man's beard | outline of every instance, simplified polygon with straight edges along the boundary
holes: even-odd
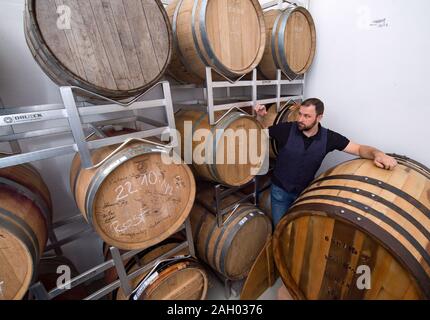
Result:
[[[309,126],[305,127],[304,124],[300,123],[299,124],[299,130],[302,131],[302,132],[311,130],[316,124],[317,126],[318,120],[315,120],[314,123]],[[303,125],[303,126],[302,128],[300,125]]]

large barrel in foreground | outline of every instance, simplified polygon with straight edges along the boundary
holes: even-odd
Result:
[[[25,33],[28,45],[36,61],[50,78],[59,85],[77,86],[101,95],[114,98],[125,98],[136,95],[151,87],[160,79],[170,62],[172,53],[172,35],[169,20],[161,1],[131,0],[118,1],[112,0],[95,1],[89,0],[69,0],[61,1],[27,0],[25,15]]]
[[[18,300],[23,298],[30,285],[37,275],[37,266],[46,244],[51,217],[51,201],[48,189],[38,172],[31,165],[21,165],[0,170],[0,300]]]
[[[97,168],[91,169],[81,169],[80,157],[76,155],[72,165],[70,181],[72,190],[79,208],[89,222],[106,243],[124,250],[144,249],[164,240],[177,231],[189,215],[195,196],[195,183],[193,174],[186,164],[166,164],[161,155],[169,152],[161,147],[138,142],[127,146]],[[115,145],[95,150],[92,154],[93,163],[99,163],[115,150]]]
[[[274,253],[277,266],[286,286],[296,299],[430,299],[430,170],[419,164],[403,157],[398,157],[399,165],[392,171],[386,171],[378,168],[369,160],[353,160],[340,165],[330,170],[321,176],[304,192],[277,227],[274,239]],[[370,277],[365,282],[363,271]],[[371,286],[363,290],[360,285]]]
[[[234,79],[251,72],[259,64],[264,52],[266,35],[262,8],[257,0],[236,0],[232,1],[218,0],[174,0],[168,5],[167,10],[173,29],[175,53],[168,71],[175,79],[189,83],[203,83],[206,78],[206,66],[211,67],[219,73],[227,77]],[[215,79],[225,79],[214,74]]]
[[[292,5],[284,10],[269,10],[264,13],[264,17],[267,30],[267,37],[265,51],[258,69],[267,79],[276,79],[278,69],[291,79],[294,79],[308,71],[314,59],[316,47],[316,34],[315,25],[312,17],[308,10],[303,7]]]
[[[240,186],[249,182],[259,173],[263,166],[265,157],[268,147],[268,139],[263,131],[259,122],[253,117],[247,114],[236,112],[232,112],[226,115],[217,125],[213,126],[209,124],[207,113],[196,111],[181,111],[176,116],[176,123],[178,131],[181,133],[183,158],[187,159],[185,152],[189,152],[185,146],[192,145],[193,155],[193,165],[198,175],[209,181],[213,181],[230,186]]]

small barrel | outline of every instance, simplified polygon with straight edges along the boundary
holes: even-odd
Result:
[[[90,0],[70,1],[26,0],[25,19],[25,34],[28,45],[36,61],[49,77],[59,85],[76,86],[107,97],[116,98],[127,98],[138,94],[150,88],[161,78],[170,62],[173,49],[172,35],[169,19],[160,0],[129,0],[120,1],[112,0],[94,1]]]
[[[70,178],[71,188],[78,206],[84,216],[106,243],[124,250],[144,249],[164,240],[177,231],[187,218],[194,202],[195,194],[195,182],[193,174],[186,164],[167,164],[163,156],[169,152],[164,148],[149,144],[137,142],[125,147],[111,157],[108,157],[118,146],[110,146],[95,150],[91,155],[94,165],[107,158],[109,159],[96,168],[88,169],[82,169],[79,155],[75,156],[72,165]]]
[[[235,79],[250,72],[257,67],[263,55],[266,39],[265,25],[262,8],[257,0],[236,0],[232,1],[216,0],[174,0],[168,5],[167,10],[173,28],[174,48],[174,55],[168,73],[177,80],[188,83],[203,83],[206,78],[206,66],[210,67],[222,75],[231,79]],[[226,79],[214,73],[214,80]]]
[[[404,157],[395,156],[400,164],[393,170],[387,171],[376,167],[372,161],[360,159],[346,162],[328,171],[316,179],[303,193],[277,227],[274,238],[274,252],[276,264],[286,286],[296,299],[392,299],[396,300],[423,299],[430,299],[430,169]]]
[[[176,116],[176,123],[178,131],[181,133],[183,158],[187,159],[186,151],[188,151],[186,147],[192,144],[193,156],[202,156],[202,159],[193,158],[193,167],[199,176],[209,181],[213,181],[230,186],[241,186],[251,181],[263,166],[264,160],[264,156],[268,149],[268,141],[267,137],[262,130],[260,123],[253,117],[247,114],[236,112],[232,112],[226,115],[217,125],[213,126],[209,124],[207,113],[196,111],[185,111],[181,110]],[[207,149],[203,153],[202,149]]]
[[[272,234],[272,229],[271,222],[262,211],[250,204],[244,204],[238,207],[236,210],[232,209],[230,214],[224,216],[222,227],[218,227],[217,220],[215,216],[201,205],[197,202],[190,215],[196,249],[198,257],[212,267],[214,270],[228,279],[235,280],[240,280],[245,278],[248,274],[255,260]],[[211,207],[215,207],[213,193],[209,189],[203,190],[199,193],[199,200]],[[226,206],[238,200],[237,196],[230,196],[224,200]]]
[[[292,5],[283,10],[276,9],[266,11],[264,15],[267,31],[267,40],[264,54],[258,69],[267,79],[277,79],[277,70],[281,70],[288,78],[292,80],[307,72],[312,64],[315,55],[316,47],[316,34],[315,25],[312,17],[308,10],[303,7]]]
[[[74,264],[70,260],[63,256],[52,256],[50,257],[44,257],[42,258],[38,267],[38,277],[37,281],[40,281],[48,292],[54,289],[59,285],[63,285],[67,280],[66,278],[63,282],[60,278],[62,276],[70,273],[71,278],[77,277],[79,273]],[[86,298],[89,294],[87,289],[83,284],[78,286],[67,290],[63,293],[55,298],[53,300],[82,300]]]
[[[151,275],[146,272],[136,278],[132,282],[132,288],[135,289],[145,280],[145,286],[139,288],[139,296],[137,300],[205,300],[207,295],[208,285],[209,282],[207,274],[203,267],[193,259],[189,258],[176,261],[167,265],[160,265],[155,268],[155,272]],[[165,243],[154,247],[150,248],[127,262],[126,266],[126,270],[129,274],[137,270],[141,266],[145,265],[161,257],[173,249],[178,244],[174,243]],[[131,298],[124,295],[123,290],[119,289],[113,295],[115,300],[127,300]],[[110,283],[116,279],[116,273],[110,273],[106,280]],[[187,255],[187,248],[176,255]]]
[[[267,112],[268,112],[266,116],[262,118],[261,123],[264,128],[268,128],[281,123],[297,121],[300,108],[300,105],[296,104],[289,103],[281,108],[281,110],[278,114],[276,103],[268,107]],[[270,141],[270,158],[276,158],[279,152],[278,147],[276,140],[272,139]]]
[[[37,266],[46,245],[51,218],[52,207],[49,191],[36,169],[29,165],[20,165],[0,170],[0,300],[18,300],[23,298],[30,285],[34,281],[37,274]]]

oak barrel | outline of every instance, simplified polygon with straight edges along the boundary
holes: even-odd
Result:
[[[277,69],[281,70],[286,76],[292,80],[307,72],[312,64],[315,55],[316,47],[316,34],[315,25],[312,17],[308,10],[300,6],[291,5],[284,10],[275,9],[266,11],[264,15],[267,30],[265,51],[258,69],[267,79],[277,79]]]
[[[267,115],[263,117],[260,121],[264,128],[268,128],[272,126],[287,122],[294,122],[298,120],[298,116],[300,108],[299,104],[292,103],[288,103],[282,107],[280,111],[281,112],[277,112],[277,106],[275,103],[267,108]],[[276,158],[279,152],[278,148],[278,144],[275,139],[270,139],[270,158]]]
[[[166,266],[159,265],[155,268],[155,272],[151,275],[146,272],[136,278],[132,282],[132,288],[135,290],[142,282],[146,282],[139,293],[138,300],[205,300],[207,295],[208,285],[209,280],[206,271],[198,262],[191,258],[186,258],[170,263]],[[137,270],[140,266],[144,266],[166,254],[177,246],[177,243],[164,243],[144,251],[134,258],[127,262],[125,271],[129,274]],[[131,298],[124,295],[123,290],[119,289],[113,295],[115,300],[127,300]],[[110,273],[106,279],[109,283],[116,279],[116,273]],[[188,250],[184,249],[175,256],[183,255],[184,256],[188,255]]]
[[[252,71],[259,63],[263,55],[266,38],[265,26],[262,8],[257,0],[235,0],[231,1],[221,0],[174,0],[168,5],[167,10],[173,28],[174,48],[174,55],[168,73],[177,80],[188,83],[203,83],[206,78],[206,66],[210,67],[227,78],[235,79]],[[225,79],[214,73],[214,79]]]
[[[51,218],[52,207],[49,191],[39,174],[34,167],[27,164],[0,169],[0,300],[18,300],[23,298],[30,285],[34,281],[37,274],[37,266],[46,245]]]
[[[271,187],[267,188],[258,194],[258,207],[271,219],[272,219],[272,215],[271,198]]]
[[[262,130],[260,123],[253,117],[247,114],[235,111],[228,114],[216,126],[210,126],[207,113],[196,111],[188,111],[180,110],[176,116],[176,126],[181,135],[183,159],[187,159],[186,146],[192,144],[193,155],[201,156],[201,160],[193,157],[193,166],[198,175],[209,181],[215,181],[228,186],[240,186],[251,181],[263,166],[264,160],[264,156],[268,148],[268,141],[267,137]],[[186,126],[188,121],[189,127]]]
[[[177,231],[187,218],[194,202],[195,194],[195,183],[193,174],[186,164],[166,164],[162,156],[168,152],[165,148],[141,142],[134,142],[121,150],[98,167],[90,169],[82,169],[79,155],[75,156],[72,165],[70,179],[72,192],[79,208],[87,220],[106,243],[124,250],[144,249],[164,240]],[[114,151],[118,146],[110,146],[93,151],[91,156],[94,163],[99,163]]]
[[[400,164],[391,172],[376,167],[372,161],[359,159],[346,162],[330,170],[319,177],[307,188],[277,227],[274,238],[274,252],[276,263],[285,284],[296,299],[430,299],[430,170],[412,160],[402,157],[396,156]],[[364,291],[358,284],[367,284]],[[362,275],[369,276],[366,282]]]
[[[97,1],[87,0],[63,0],[59,1],[27,0],[25,12],[25,34],[28,45],[36,61],[49,77],[59,85],[76,86],[107,97],[116,98],[125,98],[136,95],[153,86],[161,78],[170,62],[173,49],[172,34],[169,19],[160,0],[126,0],[122,1],[110,0]]]
[[[236,209],[232,208],[230,213],[223,217],[223,226],[219,227],[215,216],[200,204],[197,201],[190,216],[196,250],[198,257],[209,265],[217,272],[228,279],[235,280],[241,280],[247,276],[253,264],[268,240],[271,236],[272,230],[271,222],[262,211],[250,204],[243,204]],[[199,192],[199,200],[208,206],[214,208],[215,204],[213,193],[210,189],[204,189]],[[236,196],[232,195],[224,199],[224,205],[228,206],[229,204],[239,200]]]

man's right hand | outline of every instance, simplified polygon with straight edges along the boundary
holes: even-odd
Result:
[[[263,105],[258,104],[257,106],[256,104],[255,110],[256,114],[261,117],[265,117],[263,116],[267,115],[267,110],[265,106]]]

